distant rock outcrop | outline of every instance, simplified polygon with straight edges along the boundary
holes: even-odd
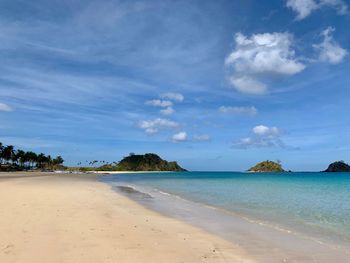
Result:
[[[331,163],[328,167],[324,172],[350,172],[350,166],[346,163],[343,161],[338,161]]]
[[[120,162],[115,165],[105,165],[99,168],[100,171],[187,171],[176,163],[178,162],[169,162],[160,158],[157,154],[151,153],[147,153],[143,155],[130,154],[129,156],[123,158]]]
[[[247,171],[251,172],[285,172],[285,171],[282,167],[280,163],[275,162],[267,160],[268,161],[261,162],[256,165],[252,167]]]

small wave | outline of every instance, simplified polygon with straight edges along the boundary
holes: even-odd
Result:
[[[146,193],[138,190],[131,186],[119,185],[115,187],[122,192],[127,194],[141,196],[139,197],[146,198],[154,198],[148,193]]]

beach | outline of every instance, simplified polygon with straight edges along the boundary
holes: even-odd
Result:
[[[208,233],[201,229],[177,220],[147,209],[133,201],[113,191],[110,186],[97,180],[100,175],[84,174],[18,173],[1,173],[0,181],[0,262],[43,262],[47,263],[56,262],[162,262],[254,262],[245,251],[238,246],[217,236]]]

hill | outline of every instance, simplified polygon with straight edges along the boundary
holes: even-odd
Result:
[[[328,167],[324,172],[350,172],[350,166],[346,163],[343,161],[338,161],[331,163]]]
[[[285,171],[282,167],[280,163],[275,162],[267,160],[268,161],[261,162],[252,167],[247,171],[251,172],[285,172]]]
[[[108,164],[100,167],[98,170],[103,171],[187,171],[179,165],[175,161],[169,162],[160,158],[157,154],[151,153],[147,153],[143,155],[130,154],[129,156],[125,157],[118,163],[114,165]]]

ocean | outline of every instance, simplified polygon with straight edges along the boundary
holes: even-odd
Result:
[[[230,172],[180,172],[176,173],[154,173],[118,174],[104,176],[101,180],[111,185],[115,189],[147,207],[205,229],[233,242],[238,244],[264,262],[329,262],[336,259],[340,262],[350,262],[350,173],[317,173],[307,172],[285,173],[252,173]],[[263,251],[274,251],[267,254]]]

